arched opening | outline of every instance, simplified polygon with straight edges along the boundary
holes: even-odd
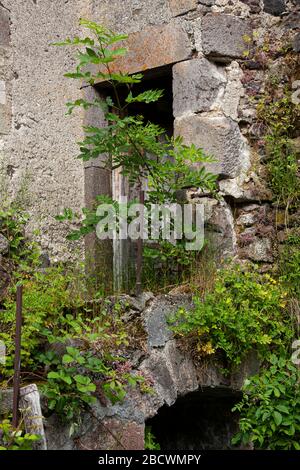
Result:
[[[242,395],[238,392],[219,387],[216,388],[206,387],[203,389],[193,392],[177,399],[174,405],[170,406],[164,405],[155,416],[147,420],[146,425],[150,427],[155,440],[160,446],[161,450],[219,450],[232,448],[231,443],[231,439],[238,429],[238,414],[230,412],[232,408],[239,400]]]

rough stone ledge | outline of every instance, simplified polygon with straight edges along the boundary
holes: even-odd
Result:
[[[128,38],[123,45],[128,48],[128,52],[125,57],[116,60],[111,66],[111,72],[133,73],[145,71],[188,59],[191,56],[192,50],[191,42],[182,22],[180,19],[173,19],[170,23],[163,25],[148,27],[142,31],[130,34]],[[155,48],[152,46],[155,38]],[[102,79],[97,82],[101,83]]]

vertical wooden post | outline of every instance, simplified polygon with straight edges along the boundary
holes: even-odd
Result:
[[[144,211],[143,209],[141,215],[140,213],[141,221],[140,233],[141,235],[140,237],[137,241],[137,251],[136,272],[136,294],[137,296],[141,294],[142,292],[142,280],[143,258],[143,242],[144,220]],[[141,184],[139,191],[139,203],[143,206],[144,206],[145,194]]]
[[[20,389],[20,407],[24,421],[25,428],[26,432],[32,434],[36,434],[40,436],[40,440],[33,443],[33,450],[47,450],[47,445],[43,422],[43,419],[40,402],[40,396],[36,384],[30,384]]]
[[[23,286],[18,284],[17,288],[16,309],[16,324],[15,347],[14,369],[13,390],[13,409],[12,426],[17,429],[18,423],[18,416],[20,385],[20,376],[21,354],[21,338],[22,316],[22,292]]]

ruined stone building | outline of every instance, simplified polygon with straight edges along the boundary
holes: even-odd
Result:
[[[264,92],[266,84],[266,57],[271,50],[272,70],[281,82],[281,58],[277,51],[282,41],[289,41],[295,53],[300,51],[300,0],[0,0],[0,147],[1,173],[8,183],[10,195],[26,185],[27,210],[31,213],[27,232],[36,233],[46,255],[53,261],[72,259],[75,250],[84,251],[91,242],[85,246],[65,241],[66,228],[54,218],[67,206],[76,211],[92,201],[95,195],[116,192],[118,182],[102,164],[101,157],[85,164],[76,159],[78,148],[76,143],[83,138],[82,125],[98,123],[104,118],[101,114],[81,109],[66,118],[65,102],[102,93],[101,84],[79,90],[78,83],[63,77],[64,73],[74,68],[73,51],[51,46],[52,42],[82,34],[77,21],[82,17],[101,23],[118,32],[128,33],[129,54],[117,63],[120,69],[130,73],[143,72],[149,87],[166,89],[163,118],[167,127],[189,144],[193,143],[215,157],[216,162],[208,164],[208,169],[218,175],[218,199],[197,189],[189,190],[187,196],[190,201],[204,203],[206,225],[221,258],[236,256],[240,259],[258,262],[267,270],[272,263],[279,243],[274,230],[274,208],[265,175],[264,160],[260,145],[262,136],[256,109],[260,94]],[[138,366],[153,373],[157,382],[157,395],[143,400],[133,396],[124,404],[105,409],[98,406],[98,416],[120,439],[126,448],[142,448],[145,421],[156,415],[160,408],[165,415],[165,422],[173,419],[164,405],[173,405],[178,397],[176,413],[186,415],[192,406],[198,406],[201,414],[206,407],[205,419],[218,415],[213,399],[220,392],[219,405],[229,411],[246,369],[225,383],[216,370],[199,376],[192,362],[178,351],[165,324],[165,317],[178,301],[174,295],[152,300],[148,307],[140,303],[133,308],[144,313],[148,334],[148,354]],[[50,448],[108,448],[114,446],[112,434],[108,432],[103,439],[103,429],[97,420],[92,424],[86,420],[85,429],[76,444],[64,434],[53,431],[51,419],[47,425]],[[226,434],[234,424],[216,421],[210,431],[214,437],[216,446],[226,446]],[[196,404],[199,385],[205,388],[204,405]],[[174,430],[174,443],[181,439]],[[207,392],[211,386],[217,386],[212,393]],[[203,443],[211,438],[204,434]],[[289,77],[296,82],[300,76]]]

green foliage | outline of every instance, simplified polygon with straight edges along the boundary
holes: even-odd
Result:
[[[253,443],[254,447],[259,449],[282,450],[300,450],[300,369],[288,359],[272,355],[270,358],[269,368],[262,371],[260,375],[253,376],[246,380],[243,390],[243,400],[235,406],[233,410],[240,412],[240,430],[233,440],[234,444],[242,443],[243,444]]]
[[[96,383],[98,394],[114,403],[124,399],[128,386],[133,387],[139,386],[143,394],[151,391],[146,379],[140,375],[135,375],[129,362],[125,360],[123,353],[129,342],[128,334],[121,319],[122,307],[98,298],[93,302],[87,300],[86,281],[82,267],[65,267],[61,265],[23,276],[23,317],[21,359],[22,371],[27,377],[39,375],[44,393],[47,398],[50,412],[55,411],[61,418],[73,423],[72,430],[78,421],[82,410],[96,400]],[[13,373],[15,322],[15,285],[13,285],[4,303],[4,309],[0,318],[0,339],[5,343],[7,350],[6,364],[0,366],[1,379],[10,379]],[[55,345],[66,352],[62,358],[54,352]],[[69,345],[74,341],[79,342],[79,350]],[[54,349],[48,350],[51,343]]]
[[[266,131],[264,138],[266,143],[267,163],[269,174],[269,184],[279,203],[289,206],[296,203],[300,197],[298,171],[298,158],[292,145],[291,139],[294,135],[300,115],[300,105],[292,103],[291,98],[292,91],[289,84],[279,90],[280,96],[278,98],[278,85],[270,84],[270,88],[260,102],[257,109],[258,119],[264,124]]]
[[[7,450],[32,450],[32,444],[40,439],[38,435],[26,433],[18,426],[18,429],[14,429],[11,424],[10,420],[4,419],[0,424],[0,451]]]
[[[144,446],[145,450],[160,450],[160,445],[156,442],[155,437],[152,432],[151,426],[147,426],[145,427],[145,431]]]
[[[145,121],[143,115],[134,116],[126,115],[128,105],[134,102],[152,103],[158,100],[163,94],[163,90],[148,90],[134,96],[131,87],[135,83],[140,83],[142,79],[142,74],[132,75],[112,72],[109,64],[128,51],[123,47],[115,48],[115,44],[126,39],[127,35],[117,35],[103,26],[83,19],[79,23],[89,30],[93,38],[68,40],[55,44],[60,46],[77,45],[83,46],[84,52],[78,52],[76,71],[64,75],[70,78],[82,79],[92,85],[100,79],[107,81],[112,86],[113,96],[102,101],[97,99],[89,102],[82,99],[67,104],[69,114],[74,108],[82,106],[86,108],[93,106],[100,107],[105,111],[105,117],[108,123],[107,127],[95,127],[89,126],[84,128],[86,135],[85,139],[79,143],[80,151],[79,158],[85,161],[92,159],[104,154],[110,155],[107,161],[108,167],[116,168],[121,167],[123,174],[127,175],[130,181],[142,183],[144,177],[149,178],[152,187],[149,197],[162,197],[169,187],[174,191],[180,187],[201,186],[211,188],[215,181],[215,176],[205,171],[204,167],[198,170],[192,168],[191,163],[201,163],[213,160],[205,155],[201,149],[184,145],[180,137],[167,139],[165,143],[158,140],[160,136],[165,135],[166,131],[158,125]],[[118,88],[125,83],[128,88],[128,93],[123,103]],[[85,70],[91,64],[96,64],[100,66],[95,73]],[[172,158],[166,160],[166,155]]]
[[[300,236],[296,234],[290,234],[285,245],[280,257],[279,264],[280,269],[281,279],[284,284],[289,291],[291,297],[293,297],[300,301],[300,248],[299,250],[300,242]]]
[[[195,307],[191,312],[181,308],[171,320],[172,328],[178,336],[188,337],[193,340],[198,355],[203,356],[218,351],[223,353],[228,361],[234,365],[239,365],[248,352],[254,349],[258,352],[261,358],[265,358],[272,349],[280,350],[285,348],[288,343],[292,341],[293,333],[289,316],[286,312],[286,294],[276,281],[267,274],[263,275],[255,270],[248,271],[237,266],[231,268],[223,269],[218,272],[213,290],[205,295],[204,301],[195,296]]]
[[[98,394],[102,392],[112,403],[123,400],[126,395],[128,386],[135,387],[145,382],[145,379],[139,375],[134,375],[131,371],[131,367],[127,362],[124,367],[121,365],[125,362],[123,358],[102,353],[100,357],[97,353],[90,351],[84,351],[74,347],[69,346],[61,359],[52,351],[40,356],[40,360],[44,362],[50,370],[47,375],[47,383],[42,387],[44,394],[48,400],[48,406],[49,410],[54,411],[62,418],[68,421],[78,422],[80,416],[80,412],[87,406],[96,402],[96,389]],[[95,382],[100,386],[100,391],[96,386]]]
[[[112,95],[103,100],[96,99],[92,101],[80,99],[67,103],[68,114],[72,113],[76,107],[101,107],[108,125],[103,127],[90,126],[84,127],[85,137],[79,144],[80,152],[77,158],[87,161],[105,155],[107,169],[120,169],[134,187],[141,189],[146,179],[148,184],[147,203],[166,203],[175,201],[178,190],[193,187],[200,187],[211,190],[215,188],[216,176],[206,170],[204,164],[214,160],[204,154],[203,149],[185,145],[181,137],[169,138],[165,129],[158,125],[148,121],[141,115],[130,115],[130,105],[135,102],[148,104],[158,101],[163,95],[163,90],[148,90],[135,95],[133,85],[142,81],[142,74],[117,73],[111,69],[111,65],[117,58],[126,54],[126,47],[116,47],[116,43],[125,40],[127,35],[117,35],[103,26],[87,20],[81,20],[80,24],[89,30],[91,37],[70,39],[55,44],[61,46],[82,46],[83,51],[78,52],[76,71],[64,75],[69,78],[81,80],[91,85],[102,79],[110,84]],[[69,234],[68,238],[75,240],[95,230],[100,219],[96,214],[96,209],[83,209],[83,218],[80,229]],[[67,221],[72,218],[69,209],[58,219]],[[125,98],[120,91],[120,85],[125,91]]]
[[[82,296],[83,282],[83,274],[79,271],[68,270],[62,266],[48,268],[43,272],[36,271],[31,277],[23,278],[23,318],[21,360],[23,368],[35,369],[38,365],[36,361],[36,354],[45,342],[53,340],[58,336],[64,338],[71,334],[79,334],[86,330],[85,323],[83,319],[84,305],[84,300]],[[16,293],[16,285],[12,285],[4,302],[4,307],[0,319],[0,339],[6,344],[7,358],[5,367],[0,365],[1,372],[5,378],[13,374],[14,335],[15,331]],[[82,308],[82,312],[74,317],[73,312]],[[17,281],[20,277],[16,273]]]
[[[9,249],[8,258],[12,261],[14,265],[18,265],[19,270],[27,271],[30,266],[37,265],[40,254],[36,243],[30,241],[25,235],[25,226],[30,216],[23,210],[12,203],[10,206],[1,204],[0,211],[0,228],[1,234],[7,238],[9,242]]]
[[[143,254],[144,258],[143,281],[144,288],[154,292],[158,289],[169,288],[173,285],[179,285],[190,278],[197,263],[197,257],[198,253],[194,251],[190,251],[186,250],[184,240],[178,241],[176,245],[166,240],[161,240],[159,243],[151,244],[151,242],[144,245]]]

